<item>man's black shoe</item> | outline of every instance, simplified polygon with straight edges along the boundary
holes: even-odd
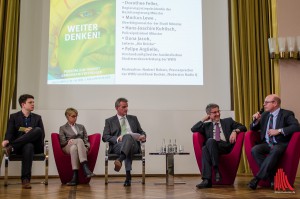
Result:
[[[270,184],[272,191],[274,188],[274,182],[271,181]]]
[[[274,189],[274,177],[269,177],[270,185],[271,189]]]
[[[212,183],[211,180],[205,179],[201,182],[201,183],[196,185],[197,188],[200,189],[207,188],[211,188],[212,187]]]
[[[220,182],[222,179],[220,172],[216,172],[215,175],[215,180],[216,182]]]
[[[255,190],[256,189],[259,182],[259,179],[255,178],[254,178],[249,182],[248,187],[251,188],[253,190]]]
[[[131,180],[125,180],[124,184],[124,188],[125,187],[131,186]]]

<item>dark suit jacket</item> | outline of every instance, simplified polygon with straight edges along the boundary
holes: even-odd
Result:
[[[23,115],[22,111],[20,111],[10,115],[10,117],[8,123],[7,131],[5,136],[5,140],[9,140],[9,142],[11,142],[25,134],[23,133],[25,132],[19,131],[20,126],[21,127],[25,127]],[[42,136],[43,140],[42,138],[43,141],[45,136],[44,128],[41,116],[37,114],[33,113],[31,113],[31,126],[32,128],[39,127],[41,128],[43,134]]]
[[[60,127],[59,132],[60,144],[62,148],[67,145],[69,140],[71,139],[75,139],[80,138],[82,139],[86,147],[90,148],[90,145],[88,141],[88,136],[85,128],[83,125],[75,123],[75,127],[78,133],[79,134],[75,134],[75,133],[71,127],[67,122],[66,124]]]
[[[280,109],[277,119],[276,124],[276,129],[280,129],[283,128],[284,135],[282,134],[275,136],[277,143],[283,143],[287,144],[291,138],[292,134],[295,132],[300,131],[300,128],[298,120],[295,117],[293,112],[288,110],[282,109]],[[260,134],[261,142],[265,141],[265,138],[267,126],[269,118],[269,112],[265,112],[263,113],[262,113],[260,122],[256,125],[253,122],[250,126],[250,129],[255,131],[259,131],[260,129]]]
[[[234,129],[238,129],[242,132],[246,132],[247,130],[247,128],[243,125],[239,123],[234,121],[232,118],[226,118],[224,119],[220,119],[221,126],[227,142],[229,142],[229,139],[231,134]],[[200,121],[194,125],[191,129],[192,132],[199,132],[203,134],[205,136],[206,140],[209,138],[213,138],[213,122],[204,122]]]
[[[117,116],[117,115],[114,116],[109,118],[105,120],[105,125],[103,133],[102,140],[105,142],[109,142],[110,146],[115,144],[117,143],[117,139],[121,134],[121,128],[119,120]],[[136,116],[131,115],[127,115],[126,117],[133,133],[138,133],[146,136],[146,134],[141,127],[139,122]]]

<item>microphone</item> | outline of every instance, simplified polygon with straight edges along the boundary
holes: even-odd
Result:
[[[263,107],[259,110],[259,114],[262,114],[264,111],[264,107]],[[256,123],[257,121],[256,117],[253,121],[253,123]]]

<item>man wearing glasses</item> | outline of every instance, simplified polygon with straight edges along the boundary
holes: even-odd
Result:
[[[270,180],[272,186],[274,186],[274,176],[276,171],[276,167],[278,162],[283,154],[290,140],[293,133],[300,130],[299,124],[292,111],[281,109],[281,100],[276,94],[271,94],[266,97],[264,103],[264,112],[262,113],[257,112],[253,116],[253,121],[250,125],[250,129],[256,131],[260,130],[261,143],[254,146],[251,150],[252,155],[255,160],[260,167],[259,171],[255,177],[250,181],[248,185],[251,189],[255,190],[260,180]]]
[[[234,145],[238,133],[247,131],[246,127],[240,123],[236,122],[231,118],[220,119],[220,114],[219,105],[211,103],[207,105],[206,110],[207,115],[200,121],[194,125],[191,129],[192,132],[199,132],[205,136],[206,140],[203,146],[202,151],[202,182],[195,186],[200,189],[212,187],[212,169],[214,169],[216,181],[218,182],[221,181],[221,175],[218,168],[219,162],[219,155],[224,154],[230,153]]]

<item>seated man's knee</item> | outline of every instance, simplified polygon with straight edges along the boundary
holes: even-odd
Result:
[[[36,127],[34,128],[30,131],[31,133],[36,135],[36,136],[40,135],[41,136],[43,131],[42,130],[40,127]]]
[[[282,148],[278,148],[274,147],[273,150],[270,151],[270,155],[276,156],[276,157],[280,158],[283,154],[285,151],[285,150],[280,149]]]
[[[216,144],[217,143],[215,139],[211,138],[209,138],[208,140],[207,138],[206,145]]]
[[[125,135],[124,134],[122,138],[124,139],[125,138],[130,138],[132,136],[130,134],[126,134]]]
[[[32,143],[28,143],[24,145],[22,149],[22,151],[23,153],[32,152],[34,151],[34,145]]]
[[[251,148],[251,152],[252,156],[255,156],[258,152],[258,145],[256,145]]]
[[[126,141],[124,140],[129,141],[134,141],[133,137],[129,134],[125,134],[124,136],[123,134],[122,141]]]
[[[42,132],[42,129],[40,127],[36,127],[32,129],[37,132]]]

